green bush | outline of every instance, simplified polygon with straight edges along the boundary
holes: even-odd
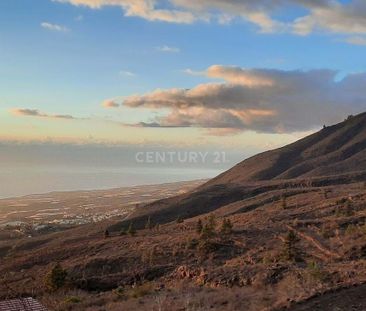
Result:
[[[47,274],[45,278],[45,284],[48,289],[52,291],[55,291],[61,288],[65,285],[67,276],[67,271],[63,269],[61,265],[58,262]]]

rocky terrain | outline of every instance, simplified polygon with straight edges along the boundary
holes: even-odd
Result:
[[[366,310],[365,288],[366,276],[366,114],[362,114],[330,127],[286,147],[259,155],[243,162],[227,172],[189,192],[140,206],[122,219],[115,218],[29,239],[0,242],[0,294],[3,298],[23,295],[36,297],[52,310],[282,310]],[[49,284],[49,277],[57,262],[62,266],[62,282]]]

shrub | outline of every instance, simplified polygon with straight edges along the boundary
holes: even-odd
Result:
[[[346,217],[351,216],[354,214],[351,200],[347,199],[343,198],[345,199],[339,200],[338,199],[337,204],[341,204],[344,206],[340,207],[337,207],[335,211],[335,214],[337,217],[344,216]]]
[[[345,207],[346,216],[352,216],[353,214],[353,208],[351,200],[348,199],[346,202]]]
[[[201,239],[209,239],[214,237],[215,236],[215,232],[213,228],[208,224],[206,224],[203,228],[201,234]]]
[[[119,297],[124,297],[125,295],[125,291],[124,287],[120,286],[119,287],[113,290],[113,293]]]
[[[66,283],[67,271],[63,269],[61,265],[58,262],[47,274],[45,280],[45,284],[48,289],[52,291],[55,291],[63,287]]]
[[[220,232],[224,235],[229,235],[233,232],[232,231],[233,226],[230,220],[228,219],[224,219],[222,225]]]
[[[212,231],[215,231],[216,227],[216,218],[215,214],[210,214],[208,218],[208,225]]]

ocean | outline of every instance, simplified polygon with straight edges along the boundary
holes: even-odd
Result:
[[[64,166],[22,166],[13,166],[1,167],[0,182],[0,198],[4,198],[57,191],[95,190],[142,185],[193,180],[211,178],[222,172],[222,170],[211,169],[187,168],[125,167],[78,167],[74,166],[70,167]]]

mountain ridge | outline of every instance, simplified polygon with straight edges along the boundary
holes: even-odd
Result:
[[[366,160],[361,161],[361,166],[357,167],[352,163],[338,163],[347,160],[354,156],[358,159],[365,159],[366,141],[366,112],[355,116],[350,116],[344,121],[333,126],[325,127],[320,131],[306,137],[286,146],[261,153],[245,160],[236,165],[232,168],[207,182],[202,188],[216,184],[235,183],[240,183],[250,181],[260,181],[276,179],[290,179],[304,177],[312,177],[327,176],[359,171],[366,169]],[[328,164],[332,162],[330,166]]]

